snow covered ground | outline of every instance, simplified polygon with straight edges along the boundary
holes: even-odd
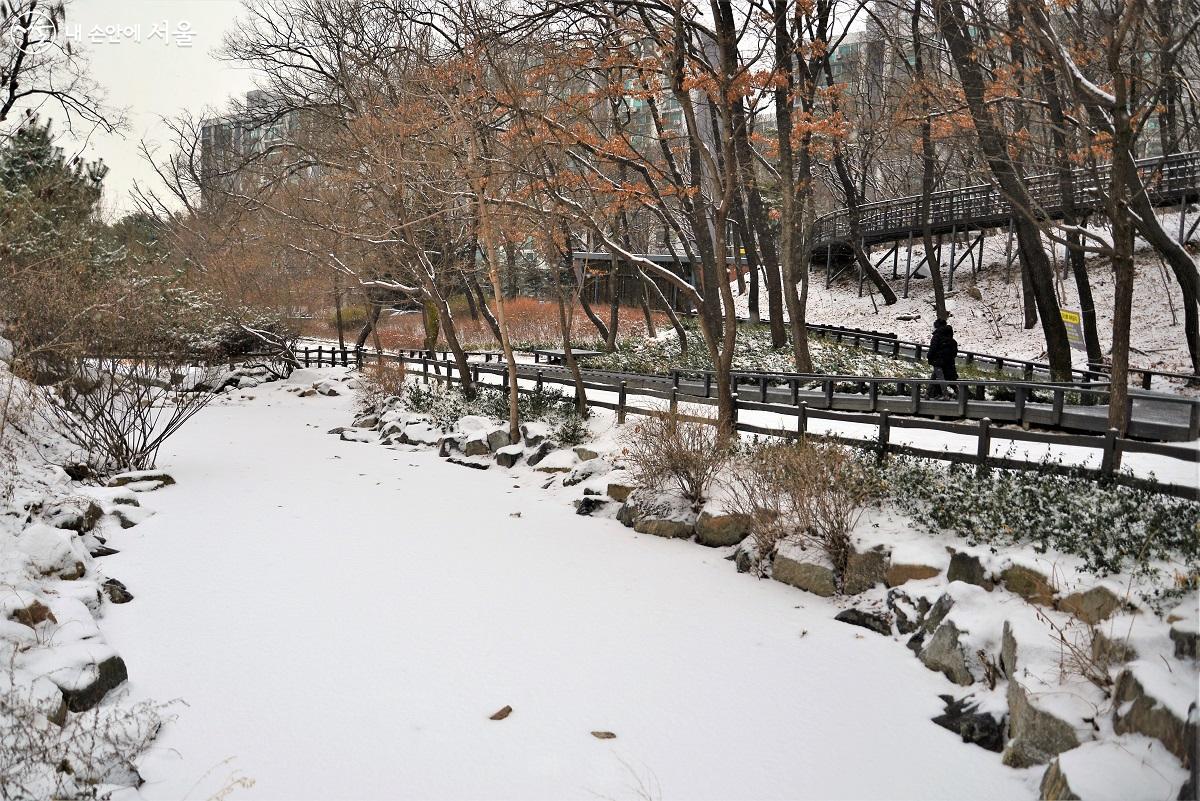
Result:
[[[984,238],[983,271],[972,277],[969,258],[956,269],[954,291],[947,294],[947,305],[960,349],[1044,361],[1045,341],[1040,326],[1024,330],[1019,266],[1014,264],[1011,275],[1005,270],[1007,237],[1003,235]],[[926,267],[920,271],[924,278],[911,280],[908,299],[903,297],[906,250],[901,247],[898,279],[892,279],[892,258],[877,248],[872,255],[899,299],[894,306],[884,306],[878,294],[871,298],[869,281],[860,299],[856,271],[852,269],[826,290],[824,272],[813,272],[807,310],[807,322],[894,332],[903,340],[927,342],[934,318],[933,291]],[[1169,268],[1164,268],[1145,242],[1139,238],[1134,296],[1131,362],[1133,366],[1191,373],[1183,330],[1183,312],[1178,284]],[[1098,330],[1105,353],[1110,346],[1114,283],[1107,261],[1089,260],[1089,274],[1098,317]],[[1057,246],[1054,262],[1060,271],[1056,284],[1061,307],[1078,311],[1080,307],[1064,248]],[[1165,229],[1174,235],[1178,227],[1178,213],[1167,213],[1162,218]],[[748,314],[749,295],[735,297],[739,316]],[[914,267],[922,260],[924,248],[914,243],[912,262]],[[1086,354],[1074,351],[1076,367],[1086,367]],[[759,299],[762,316],[767,317],[765,289]],[[977,287],[982,299],[975,299],[967,289]],[[1188,228],[1197,221],[1195,211],[1186,220]],[[956,256],[967,246],[960,241]],[[949,259],[949,241],[943,253]],[[1197,243],[1198,232],[1190,242]]]
[[[833,620],[836,603],[734,572],[720,551],[634,533],[613,520],[576,517],[567,497],[527,487],[545,476],[471,471],[439,459],[431,449],[405,451],[342,441],[325,430],[348,423],[354,408],[351,396],[298,398],[281,383],[225,395],[168,442],[159,460],[179,483],[144,497],[155,517],[113,538],[122,552],[105,563],[138,597],[105,616],[106,636],[130,665],[133,696],[185,701],[142,766],[145,799],[207,798],[240,778],[254,781],[235,798],[1033,798],[1041,770],[1017,771],[930,722],[954,687],[890,640]],[[508,704],[514,709],[504,721],[488,718]]]

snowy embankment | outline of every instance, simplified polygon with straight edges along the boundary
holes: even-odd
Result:
[[[475,471],[441,460],[431,448],[369,446],[326,434],[354,416],[350,395],[301,397],[274,384],[225,394],[166,445],[161,459],[180,482],[148,497],[157,515],[121,536],[122,552],[108,561],[137,593],[137,603],[112,611],[106,622],[108,637],[136,668],[129,679],[135,696],[185,700],[142,766],[144,798],[204,798],[241,776],[256,783],[241,796],[268,798],[1002,798],[1033,797],[1040,771],[1010,771],[993,755],[928,722],[954,687],[891,640],[833,620],[839,603],[736,573],[721,551],[632,532],[613,519],[584,520],[570,504],[579,489],[541,490],[548,476],[530,469]],[[506,705],[514,710],[504,720],[488,719]],[[295,381],[312,383],[315,371],[303,371]]]
[[[1045,342],[1040,326],[1024,329],[1019,263],[1006,271],[1007,235],[1000,234],[983,239],[983,270],[972,276],[969,257],[956,268],[954,290],[947,293],[947,307],[960,349],[1044,362]],[[906,248],[901,244],[897,279],[892,279],[893,259],[878,247],[872,254],[881,273],[899,298],[896,304],[886,307],[869,281],[864,284],[864,295],[858,296],[857,270],[853,266],[827,290],[824,272],[813,272],[805,319],[810,323],[854,327],[894,333],[903,340],[927,342],[934,318],[933,291],[926,266],[909,281],[909,298],[904,297]],[[1136,241],[1137,258],[1132,325],[1132,366],[1190,373],[1190,363],[1183,331],[1183,307],[1178,282],[1144,240]],[[1092,258],[1088,262],[1102,348],[1107,353],[1111,340],[1114,282],[1108,260]],[[1058,270],[1055,283],[1061,307],[1078,311],[1080,307],[1075,284],[1062,246],[1057,246],[1054,263]],[[1178,229],[1178,213],[1162,215],[1163,226],[1173,235]],[[734,296],[738,315],[748,315],[749,296]],[[918,240],[913,246],[912,264],[915,269],[925,253]],[[1075,367],[1086,368],[1086,354],[1074,350]],[[948,276],[949,240],[944,244],[943,277]],[[768,315],[765,288],[760,296],[760,312],[765,319]],[[1200,229],[1189,242],[1193,248],[1200,242]],[[968,244],[959,243],[955,256],[961,256]],[[1194,211],[1186,220],[1189,227],[1197,221]]]

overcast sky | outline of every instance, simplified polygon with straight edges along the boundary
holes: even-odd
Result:
[[[227,99],[252,88],[252,74],[212,58],[211,51],[218,47],[225,32],[235,25],[241,9],[239,0],[73,0],[68,6],[67,35],[89,54],[93,77],[108,94],[108,105],[127,111],[128,128],[119,135],[95,135],[82,149],[88,159],[102,157],[111,168],[106,183],[105,207],[115,215],[132,208],[127,195],[134,181],[154,181],[154,175],[137,152],[141,138],[165,144],[165,134],[159,118],[173,116],[183,109],[196,111],[223,106]]]

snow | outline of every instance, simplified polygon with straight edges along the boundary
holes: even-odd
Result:
[[[143,798],[207,798],[240,777],[256,782],[237,794],[245,798],[631,798],[1032,798],[1034,776],[1004,768],[996,754],[963,745],[957,736],[931,723],[951,685],[890,640],[832,620],[836,605],[780,584],[737,574],[719,551],[632,532],[610,519],[582,520],[564,495],[537,489],[544,476],[528,471],[472,471],[447,463],[430,450],[409,451],[347,443],[323,432],[353,417],[351,397],[301,398],[274,384],[249,401],[226,394],[165,445],[159,461],[180,482],[142,500],[157,515],[111,537],[120,552],[104,564],[137,594],[136,602],[107,610],[106,637],[128,661],[134,697],[179,698],[185,702],[143,761]],[[506,704],[515,710],[502,722],[487,719]],[[596,730],[615,732],[616,739],[597,740]]]
[[[1062,754],[1058,758],[1071,790],[1084,801],[1132,801],[1136,799],[1174,799],[1188,774],[1159,741],[1139,735],[1126,735],[1113,740],[1090,742]]]
[[[947,293],[947,307],[960,349],[1045,362],[1045,339],[1040,326],[1024,329],[1019,267],[1015,264],[1009,281],[1005,269],[1007,236],[1003,234],[984,238],[983,270],[972,277],[968,258],[955,272],[955,290]],[[895,333],[905,341],[927,342],[934,318],[932,283],[927,278],[911,280],[908,299],[903,297],[906,252],[901,248],[898,279],[892,279],[892,258],[883,259],[887,247],[873,251],[878,268],[899,298],[896,304],[884,307],[881,298],[867,296],[872,284],[865,282],[863,298],[858,297],[856,270],[846,272],[853,277],[826,290],[824,272],[813,272],[805,315],[810,324],[845,326]],[[1183,329],[1183,313],[1180,289],[1170,269],[1164,269],[1143,240],[1139,239],[1133,304],[1131,366],[1191,373]],[[1098,320],[1098,331],[1104,353],[1109,352],[1115,283],[1105,260],[1089,260],[1089,274]],[[1061,272],[1054,282],[1061,307],[1077,311],[1081,307],[1062,245],[1055,247],[1055,262]],[[1174,237],[1178,228],[1178,213],[1163,214],[1162,225]],[[748,315],[749,295],[734,296],[738,316]],[[923,259],[924,247],[914,243],[912,258],[913,267]],[[1086,368],[1086,354],[1072,350],[1076,368]],[[767,317],[766,293],[761,289],[760,312]],[[976,287],[984,300],[973,299],[965,288]],[[1185,220],[1188,229],[1197,221],[1195,211]],[[1105,237],[1108,231],[1091,228],[1091,232]],[[956,253],[961,254],[966,246],[960,242]],[[949,256],[949,240],[944,253]]]

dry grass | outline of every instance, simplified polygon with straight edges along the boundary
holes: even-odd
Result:
[[[729,460],[730,443],[721,441],[716,425],[679,421],[675,415],[651,416],[633,426],[624,435],[624,455],[630,463],[632,477],[639,486],[661,488],[672,485],[698,509],[703,504],[709,488],[719,472]]]
[[[361,406],[365,409],[376,407],[390,397],[402,397],[404,393],[406,370],[404,362],[380,361],[364,365],[357,392]]]
[[[727,481],[729,511],[746,517],[759,554],[769,555],[781,540],[792,538],[816,545],[822,549],[831,561],[838,576],[842,576],[852,549],[850,533],[866,506],[877,494],[876,483],[870,471],[846,449],[833,445],[802,443],[765,445],[739,458],[734,464]]]
[[[562,347],[557,302],[526,297],[505,300],[504,307],[511,339],[515,347]],[[425,334],[422,316],[419,312],[389,314],[385,312],[380,321],[378,331],[381,344],[386,349],[418,349],[424,347]],[[464,298],[458,297],[451,305],[459,340],[467,350],[495,350],[500,347],[482,315],[478,320],[471,320]],[[595,345],[599,338],[597,330],[578,305],[572,313],[571,341],[577,345]],[[641,308],[624,306],[619,310],[619,337],[642,337],[647,333]],[[336,327],[330,323],[331,314],[323,314],[302,322],[305,335],[325,337],[336,336]],[[607,323],[608,309],[606,305],[592,307],[599,317]],[[668,326],[666,314],[656,312],[654,316],[656,326]],[[358,327],[344,326],[344,333],[349,341],[358,334]],[[439,339],[439,348],[445,344],[445,338],[443,333]]]

